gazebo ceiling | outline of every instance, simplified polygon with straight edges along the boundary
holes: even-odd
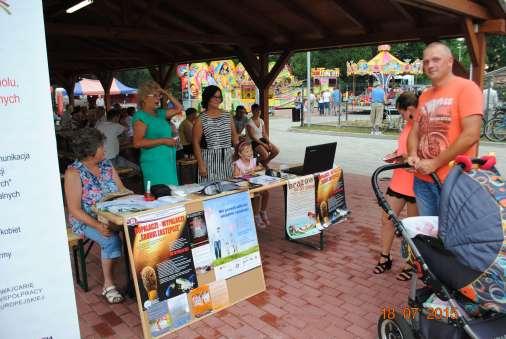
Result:
[[[367,45],[379,43],[421,40],[430,41],[438,39],[465,36],[465,19],[471,19],[476,23],[491,22],[493,27],[488,30],[504,29],[505,10],[503,0],[267,0],[197,0],[175,1],[148,0],[144,1],[122,0],[97,0],[92,4],[72,14],[66,14],[64,10],[80,0],[43,0],[49,63],[51,72],[93,73],[100,70],[115,70],[165,64],[235,57],[239,55],[272,54],[293,51]]]

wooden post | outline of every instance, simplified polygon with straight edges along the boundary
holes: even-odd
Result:
[[[269,90],[270,84],[267,83],[266,79],[269,74],[268,65],[268,54],[261,54],[259,59],[260,69],[260,83],[258,87],[260,96],[259,101],[260,109],[263,114],[263,119],[266,132],[269,133]]]
[[[479,51],[478,60],[478,64],[476,65],[473,64],[473,69],[472,80],[475,81],[483,90],[483,86],[485,71],[486,49],[486,38],[484,33],[478,33],[477,36],[478,47]]]
[[[165,65],[160,64],[155,67],[149,68],[149,71],[154,81],[155,81],[159,84],[161,88],[167,90],[169,86],[169,81],[174,69],[175,69],[175,64]],[[166,108],[167,104],[167,98],[163,97],[162,104],[162,108]]]
[[[77,78],[77,77],[74,73],[62,72],[55,72],[54,75],[57,82],[60,85],[65,89],[69,98],[69,103],[73,108],[74,106],[74,89]]]
[[[478,30],[471,18],[466,18],[463,25],[466,41],[470,55],[470,57],[473,67],[472,76],[472,80],[476,82],[478,86],[483,87],[484,72],[486,52],[486,41],[484,33],[478,33]]]
[[[114,76],[113,72],[109,71],[105,71],[101,72],[98,72],[97,77],[101,84],[104,89],[104,104],[106,112],[111,108],[110,90]]]

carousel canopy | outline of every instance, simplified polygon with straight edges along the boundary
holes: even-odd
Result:
[[[361,60],[356,63],[352,61],[347,61],[347,75],[369,75],[382,74],[389,75],[412,74],[422,74],[422,64],[421,60],[417,59],[412,63],[401,61],[390,53],[390,45],[380,45],[378,48],[379,53],[369,61]]]
[[[95,80],[83,78],[83,79],[76,83],[74,89],[74,96],[87,95],[104,95],[104,90],[99,80]],[[125,85],[118,80],[114,78],[111,85],[110,90],[110,95],[121,95],[133,94],[137,93],[137,89],[132,88]]]

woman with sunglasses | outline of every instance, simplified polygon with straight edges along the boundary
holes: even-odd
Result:
[[[140,162],[144,180],[144,187],[146,187],[147,181],[151,181],[151,185],[161,184],[172,185],[178,185],[176,162],[176,154],[177,138],[174,137],[170,123],[171,118],[182,111],[182,105],[170,93],[166,93],[155,81],[147,81],[141,85],[138,91],[138,101],[139,109],[132,118],[133,130],[134,130],[133,141],[133,147],[141,149]],[[174,107],[170,109],[165,109],[159,108],[162,93],[167,94],[169,100],[173,103]]]
[[[194,153],[198,163],[199,174],[198,183],[227,179],[232,177],[232,165],[234,153],[234,147],[238,142],[238,136],[231,115],[227,113],[222,112],[219,107],[223,100],[221,89],[216,86],[212,85],[205,88],[202,95],[202,106],[205,110],[194,123],[193,132],[193,143]]]

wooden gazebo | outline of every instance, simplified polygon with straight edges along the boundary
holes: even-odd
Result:
[[[69,90],[79,75],[94,74],[108,89],[115,70],[148,67],[156,81],[165,87],[176,63],[190,62],[238,57],[259,89],[262,108],[267,111],[269,87],[291,55],[298,51],[412,41],[429,42],[444,38],[465,37],[473,66],[472,79],[482,86],[486,46],[485,34],[505,34],[506,2],[502,0],[270,0],[245,1],[205,0],[168,1],[97,0],[92,4],[72,14],[68,14],[64,11],[79,0],[43,0],[50,73],[53,81]],[[270,55],[279,55],[276,65],[268,72],[268,59]],[[265,121],[268,128],[268,114]]]

